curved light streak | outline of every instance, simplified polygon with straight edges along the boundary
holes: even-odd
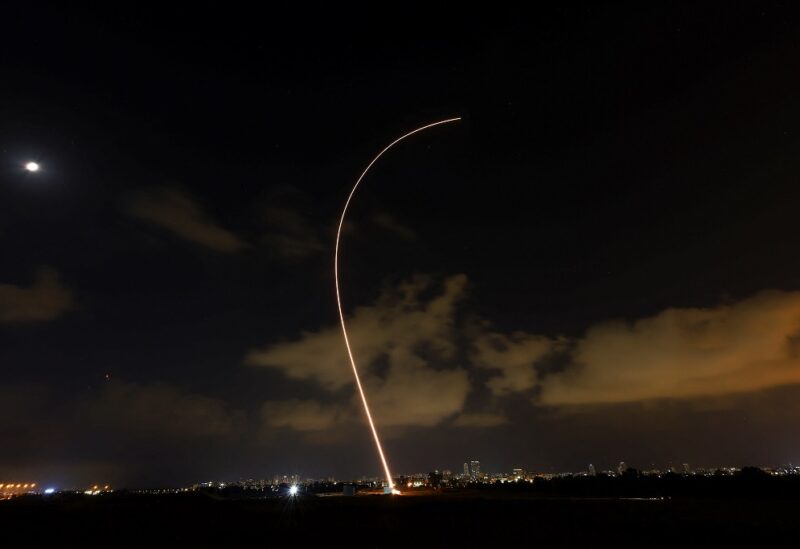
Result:
[[[367,400],[356,365],[348,337],[340,292],[339,273],[339,250],[342,230],[347,210],[354,195],[359,185],[373,165],[390,149],[399,142],[413,135],[433,127],[461,120],[461,117],[455,117],[428,124],[413,130],[394,140],[376,155],[363,171],[355,183],[344,205],[337,229],[334,264],[336,293],[339,316],[345,343],[357,386],[377,449],[381,461],[385,472],[388,486],[393,493],[398,493],[394,488],[392,477]]]

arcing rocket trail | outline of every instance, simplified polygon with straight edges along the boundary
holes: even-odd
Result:
[[[383,467],[385,472],[389,490],[393,493],[398,493],[394,488],[392,477],[367,400],[356,365],[348,337],[340,292],[339,273],[338,263],[341,234],[347,210],[357,188],[370,169],[382,155],[399,142],[413,135],[433,127],[461,120],[460,116],[435,122],[415,129],[394,140],[375,156],[361,174],[355,183],[345,203],[338,226],[335,247],[334,270],[337,302],[341,325],[345,343],[357,386]]]

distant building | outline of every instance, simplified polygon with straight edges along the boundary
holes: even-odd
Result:
[[[691,470],[689,464],[687,463],[683,463],[683,470],[684,474],[688,475],[691,474]]]
[[[463,465],[463,473],[464,477],[470,477],[470,473],[469,464],[465,462]]]
[[[525,476],[525,472],[524,469],[520,468],[516,468],[512,470],[512,473],[514,480],[524,480]]]
[[[438,470],[428,473],[428,485],[435,488],[439,487],[442,483],[443,475]]]
[[[627,466],[625,462],[621,461],[618,466],[617,468],[617,472],[620,476],[627,470]]]
[[[588,472],[589,476],[596,476],[596,470],[594,465],[593,464],[589,464],[588,467]]]
[[[470,468],[469,470],[471,480],[478,480],[480,477],[480,462],[477,460],[472,460],[470,463]]]

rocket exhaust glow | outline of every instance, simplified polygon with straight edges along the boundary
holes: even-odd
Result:
[[[335,284],[338,309],[345,344],[357,386],[378,452],[381,461],[385,472],[388,487],[392,493],[400,493],[394,489],[394,485],[390,471],[380,440],[376,427],[371,414],[349,342],[340,292],[339,273],[338,263],[341,234],[347,210],[357,188],[370,169],[382,155],[398,143],[413,135],[433,127],[461,120],[461,116],[431,123],[413,130],[394,140],[375,156],[361,174],[355,183],[344,205],[337,229],[334,264]]]

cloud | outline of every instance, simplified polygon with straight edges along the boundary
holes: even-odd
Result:
[[[431,363],[445,364],[454,360],[456,353],[453,326],[457,303],[464,295],[468,279],[463,275],[456,275],[445,280],[439,293],[426,300],[421,297],[434,289],[431,277],[418,276],[382,293],[373,305],[357,308],[348,320],[348,331],[353,349],[375,418],[383,426],[431,426],[461,411],[470,388],[467,371],[460,367],[434,368]],[[292,379],[313,381],[331,394],[352,384],[353,378],[339,326],[333,325],[314,332],[305,332],[299,340],[271,345],[263,349],[252,350],[246,357],[246,363],[279,370]],[[300,411],[317,411],[306,404]],[[359,409],[359,403],[353,403],[355,411]]]
[[[552,348],[567,355],[566,366],[558,371],[538,376],[530,369],[548,350],[548,340],[539,336],[516,334],[509,337],[493,334],[485,341],[479,338],[473,360],[482,367],[494,367],[501,373],[487,382],[496,395],[539,387],[538,403],[556,406],[630,402],[667,398],[685,399],[748,392],[800,382],[800,292],[766,291],[736,303],[710,308],[670,308],[650,317],[631,322],[609,321],[590,327],[585,336],[572,342],[569,350]]]
[[[538,376],[535,364],[554,349],[557,343],[553,340],[545,337],[526,334],[522,332],[516,332],[508,336],[498,333],[492,333],[481,335],[474,340],[473,347],[473,363],[480,368],[497,370],[500,374],[492,377],[487,381],[487,385],[493,393],[499,396],[515,392],[523,392],[534,388],[538,382]]]
[[[159,187],[138,193],[129,204],[129,211],[133,216],[161,227],[180,237],[218,252],[227,253],[237,252],[248,246],[239,237],[215,223],[192,198],[184,193],[174,189]]]
[[[372,221],[377,225],[387,230],[404,239],[409,240],[415,239],[417,235],[414,230],[398,222],[394,216],[386,212],[377,212],[372,217]]]
[[[350,412],[340,406],[323,404],[313,400],[290,399],[282,401],[268,401],[263,404],[261,410],[262,425],[271,428],[289,428],[299,431],[318,431],[328,429],[339,423],[349,421]]]
[[[79,413],[80,423],[89,427],[149,435],[186,438],[227,436],[237,433],[244,425],[245,417],[243,412],[229,409],[226,403],[218,399],[186,392],[172,386],[163,384],[143,385],[119,381],[114,381],[103,388],[99,395],[83,402]]]
[[[53,320],[71,308],[73,301],[71,291],[60,284],[58,274],[55,270],[43,268],[38,271],[33,286],[28,288],[7,284],[0,284],[0,323],[9,324],[35,323]]]
[[[575,366],[545,380],[542,387],[542,402],[546,404],[574,404],[629,401],[666,397],[681,398],[751,391],[800,382],[800,292],[766,291],[734,304],[707,309],[668,309],[654,316],[631,323],[609,322],[592,327],[578,344],[574,356]]]
[[[264,243],[274,252],[288,259],[302,259],[315,254],[330,251],[330,246],[326,246],[322,241],[317,231],[310,222],[299,210],[283,205],[270,205],[265,208],[266,221],[270,228],[269,232],[263,237]]]
[[[481,412],[476,413],[465,413],[456,417],[452,424],[458,427],[469,427],[484,428],[493,427],[507,423],[508,419],[505,415],[497,413]]]
[[[375,419],[382,427],[415,426],[431,427],[463,409],[470,387],[467,371],[462,369],[436,370],[431,368],[421,359],[410,356],[404,352],[395,352],[390,360],[392,365],[385,379],[379,379],[374,376],[366,376],[365,383],[369,401]]]
[[[466,409],[466,399],[472,389],[467,368],[477,368],[494,398],[523,394],[539,405],[555,407],[650,401],[660,399],[703,399],[744,393],[800,383],[800,292],[767,291],[735,303],[708,308],[672,308],[634,322],[608,321],[591,326],[583,337],[571,339],[516,332],[507,335],[487,328],[488,323],[478,322],[468,333],[460,334],[463,323],[456,323],[457,306],[466,292],[467,277],[456,274],[438,287],[429,276],[417,276],[381,293],[373,304],[356,308],[348,320],[351,343],[375,418],[381,427],[434,426],[451,419],[451,425],[459,427],[500,425],[507,420],[502,414]],[[248,364],[274,369],[295,380],[313,382],[335,400],[332,408],[312,400],[264,407],[270,414],[268,424],[304,431],[317,431],[360,418],[360,402],[348,388],[352,386],[352,374],[338,325],[304,333],[299,339],[249,351],[245,359]],[[471,336],[466,361],[459,347],[460,335]]]

